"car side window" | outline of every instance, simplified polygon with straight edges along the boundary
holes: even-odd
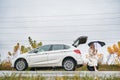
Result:
[[[65,45],[64,44],[64,49],[69,49],[70,47],[71,46]]]
[[[37,48],[29,52],[30,53],[35,53],[47,51],[51,51],[52,49],[52,51],[56,50],[60,50],[69,49],[70,47],[70,46],[62,44],[57,44],[53,45],[45,45]]]
[[[49,51],[51,46],[52,45],[45,45],[40,47],[39,47],[29,52],[30,53],[36,53],[40,52]]]
[[[52,45],[45,45],[43,46],[38,49],[38,53],[39,52],[49,51],[51,46]]]
[[[64,49],[64,45],[53,45],[52,48],[52,50],[63,50]]]

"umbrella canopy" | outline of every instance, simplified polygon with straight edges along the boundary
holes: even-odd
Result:
[[[102,48],[105,44],[105,42],[99,41],[91,41],[93,42],[89,42],[88,45],[89,46],[94,43],[98,43]]]

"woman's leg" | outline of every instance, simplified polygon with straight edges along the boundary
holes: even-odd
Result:
[[[97,71],[98,71],[96,66],[94,66],[94,70]]]
[[[98,64],[97,59],[94,59],[94,70],[97,71],[98,71],[97,68]]]

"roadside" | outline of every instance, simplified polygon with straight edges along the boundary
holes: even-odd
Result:
[[[0,80],[14,80],[12,79],[17,80],[120,80],[120,72],[118,71],[93,71],[95,72],[91,71],[0,71]]]
[[[102,71],[120,71],[120,65],[113,65],[101,64],[100,66],[99,64],[99,69],[97,70]],[[45,71],[65,71],[63,70],[65,69],[56,67],[54,68],[31,68],[33,69],[29,68],[28,67],[27,71],[32,71],[30,70],[34,71],[32,70]],[[15,71],[15,69],[10,67],[10,65],[6,65],[8,64],[4,65],[0,65],[0,70],[5,70],[12,71],[10,70]],[[85,65],[83,66],[77,67],[75,71],[88,71],[87,66]]]

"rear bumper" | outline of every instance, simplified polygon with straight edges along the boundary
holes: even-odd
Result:
[[[84,64],[84,61],[81,55],[79,55],[76,57],[77,65],[81,65]]]
[[[79,59],[81,60],[77,60],[77,65],[82,65],[84,63],[83,59]]]

